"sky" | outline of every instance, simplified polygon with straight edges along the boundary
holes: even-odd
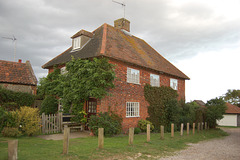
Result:
[[[144,40],[191,79],[186,81],[186,101],[201,100],[205,102],[213,98],[224,95],[228,89],[240,89],[240,76],[239,71],[240,49],[240,0],[144,0],[115,0],[125,4],[125,18],[130,21],[130,33]],[[30,60],[36,76],[38,79],[47,75],[47,70],[40,67],[64,51],[71,46],[71,36],[82,29],[92,31],[105,23],[113,25],[114,20],[124,17],[124,8],[120,5],[109,0],[0,0],[0,37],[16,37],[16,61],[21,58],[24,62]],[[14,42],[10,39],[0,38],[0,60],[14,61]]]

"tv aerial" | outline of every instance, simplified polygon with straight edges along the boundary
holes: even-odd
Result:
[[[112,2],[122,5],[122,6],[124,9],[124,20],[125,18],[125,9],[126,5],[123,1],[122,3],[117,1],[112,0]]]
[[[11,37],[3,37],[1,38],[8,39],[12,40],[12,41],[14,44],[14,61],[15,63],[16,53],[16,42],[17,40],[15,36],[14,35]]]

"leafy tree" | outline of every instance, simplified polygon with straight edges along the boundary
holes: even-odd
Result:
[[[237,106],[240,107],[240,90],[234,90],[236,89],[231,90],[229,89],[223,98],[224,98],[225,101],[232,104]]]
[[[97,59],[99,58],[95,58],[92,60],[73,59],[71,61],[66,64],[67,73],[63,75],[62,81],[63,85],[63,103],[64,107],[68,109],[73,105],[78,105],[78,107],[82,109],[83,105],[80,102],[88,101],[89,97],[93,97],[97,99],[101,99],[102,98],[108,94],[108,89],[113,88],[114,86],[113,81],[115,78],[115,73],[113,69],[113,65],[109,63],[108,64],[108,59],[103,58]]]
[[[53,114],[57,112],[58,108],[58,100],[53,96],[47,95],[49,96],[46,96],[42,102],[41,107],[40,113],[51,114]]]
[[[42,98],[43,100],[45,96],[49,95],[53,95],[61,97],[62,95],[63,89],[61,85],[62,85],[62,76],[60,72],[60,69],[56,68],[56,65],[53,72],[47,75],[47,77],[40,78],[40,79],[37,91],[37,95]]]
[[[224,114],[227,108],[225,101],[221,98],[217,98],[209,100],[206,104],[207,109],[206,112],[206,119],[208,123],[211,128],[216,128],[216,120],[219,120],[223,118],[223,114]]]

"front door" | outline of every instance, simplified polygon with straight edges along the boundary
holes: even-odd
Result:
[[[89,120],[90,116],[95,115],[96,115],[97,109],[97,100],[93,98],[90,98],[87,102],[87,112],[88,116],[87,114]]]

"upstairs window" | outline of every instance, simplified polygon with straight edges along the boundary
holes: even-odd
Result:
[[[73,39],[73,51],[75,49],[79,49],[81,45],[81,37],[77,37]]]
[[[134,69],[130,68],[127,68],[127,82],[129,83],[140,84],[140,74],[139,70]]]
[[[68,72],[66,69],[66,66],[65,66],[61,68],[60,71],[61,74],[64,74]]]
[[[174,90],[178,90],[178,80],[176,79],[170,79],[170,87],[174,89]]]
[[[127,102],[126,105],[126,117],[139,117],[139,102]]]
[[[159,87],[160,85],[160,80],[159,75],[151,74],[150,74],[150,85],[153,86]]]

